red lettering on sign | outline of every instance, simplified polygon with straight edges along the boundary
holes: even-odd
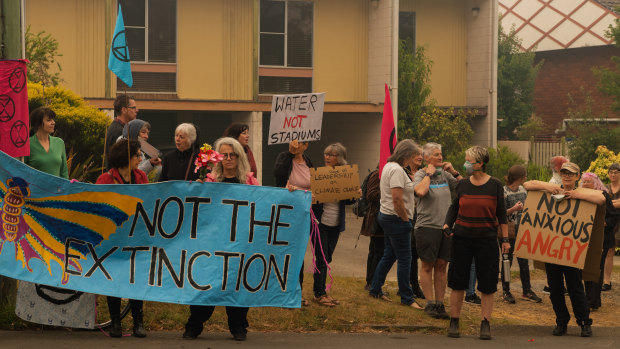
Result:
[[[289,127],[294,128],[301,127],[302,125],[302,120],[308,117],[306,116],[308,115],[296,115],[298,116],[290,117],[285,117],[284,121],[283,128]]]

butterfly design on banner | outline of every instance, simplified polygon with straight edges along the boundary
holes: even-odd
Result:
[[[14,243],[16,260],[22,260],[22,266],[32,272],[29,262],[33,258],[44,261],[51,276],[51,261],[56,261],[63,269],[62,284],[67,284],[70,275],[65,272],[65,254],[78,255],[80,260],[85,259],[89,252],[87,245],[75,244],[69,249],[65,249],[65,241],[69,238],[77,239],[97,246],[103,240],[107,240],[135,211],[136,204],[143,201],[131,196],[110,192],[87,192],[49,197],[32,198],[29,184],[23,178],[11,177],[4,183],[0,180],[0,255],[5,244]],[[71,258],[68,263],[71,269],[82,272],[82,268],[78,260]]]

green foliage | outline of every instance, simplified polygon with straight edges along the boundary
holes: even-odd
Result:
[[[103,112],[87,103],[79,96],[70,90],[60,86],[45,88],[40,84],[34,83],[28,83],[29,108],[32,110],[40,106],[45,105],[55,111],[57,115],[56,122],[56,136],[64,140],[67,153],[71,160],[70,173],[75,176],[71,178],[91,181],[95,179],[96,171],[99,167],[102,160],[104,140],[106,129],[110,122],[109,117]]]
[[[570,140],[569,145],[569,156],[572,162],[576,163],[582,170],[590,167],[591,162],[597,158],[595,151],[601,145],[614,152],[620,151],[620,128],[610,128],[608,123],[604,122],[606,114],[594,115],[592,108],[593,100],[589,94],[582,89],[585,102],[582,106],[575,108],[575,103],[571,95],[569,95],[569,101],[572,106],[568,111],[568,119],[578,120],[567,125],[567,138]]]
[[[597,156],[595,160],[591,162],[588,168],[583,172],[593,172],[605,183],[609,183],[608,173],[609,166],[614,163],[620,163],[620,153],[616,154],[612,151],[608,149],[604,146],[598,146],[595,152]]]
[[[432,141],[442,144],[444,154],[448,156],[461,153],[471,141],[473,135],[473,131],[469,122],[471,117],[461,110],[439,108],[435,107],[436,102],[430,97],[431,92],[430,81],[432,62],[426,55],[425,48],[418,46],[414,54],[409,43],[401,40],[399,50],[399,79],[398,130],[399,139],[412,139],[420,144]]]
[[[515,139],[517,130],[529,120],[533,112],[533,99],[534,85],[537,74],[543,63],[534,64],[535,55],[532,51],[524,52],[520,51],[521,41],[516,37],[515,29],[511,28],[510,33],[505,33],[500,22],[499,29],[498,58],[497,117],[502,120],[498,127],[499,137],[503,139]]]
[[[527,167],[527,176],[528,180],[537,180],[547,182],[551,179],[552,175],[552,171],[549,167],[536,165],[534,162],[530,162]]]
[[[55,59],[63,55],[58,53],[59,42],[44,31],[33,34],[30,30],[30,26],[28,26],[25,36],[26,45],[26,58],[30,61],[27,65],[27,76],[29,81],[41,83],[46,86],[57,86],[62,80],[59,72],[51,73],[49,68],[54,65],[57,67],[58,71],[62,71],[60,64]]]
[[[399,78],[398,95],[399,99],[398,112],[398,134],[400,139],[412,139],[417,140],[415,130],[417,130],[419,125],[421,115],[427,107],[435,104],[434,100],[430,99],[431,90],[430,83],[431,68],[433,63],[426,55],[425,48],[418,46],[414,54],[409,42],[401,40],[399,50]]]
[[[545,126],[544,121],[539,117],[534,114],[532,114],[528,121],[522,125],[517,129],[516,134],[517,139],[522,140],[528,140],[533,137],[537,134],[539,130]]]
[[[486,166],[486,173],[503,181],[508,172],[509,168],[514,165],[524,165],[525,162],[518,153],[514,152],[507,147],[501,145],[496,149],[492,148],[488,148],[490,157],[489,161]],[[465,149],[458,154],[447,157],[447,160],[453,164],[454,168],[464,174],[462,166],[465,161]]]

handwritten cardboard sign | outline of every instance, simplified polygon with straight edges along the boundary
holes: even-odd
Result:
[[[283,95],[274,95],[272,101],[270,126],[268,140],[268,145],[285,143],[289,143],[294,140],[305,141],[313,141],[320,140],[321,136],[321,129],[325,97],[325,93],[309,93],[307,94]]]
[[[311,189],[315,199],[314,203],[322,203],[335,202],[348,199],[355,199],[359,197],[360,182],[359,181],[358,167],[356,164],[343,166],[310,168]]]
[[[597,280],[600,272],[600,261],[602,248],[605,208],[583,200],[570,199],[556,200],[549,193],[541,191],[529,191],[526,200],[519,227],[515,244],[515,255],[522,258],[583,269],[583,280]],[[577,190],[590,190],[581,188]]]

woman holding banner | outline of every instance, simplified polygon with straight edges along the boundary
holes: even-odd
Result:
[[[551,334],[561,336],[567,334],[567,326],[570,319],[570,315],[566,306],[565,297],[562,288],[563,279],[566,281],[566,287],[568,291],[577,323],[581,326],[581,337],[592,337],[592,320],[589,316],[589,310],[582,280],[581,270],[573,267],[545,263],[548,284],[550,291],[550,297],[556,317],[556,326]],[[564,198],[585,200],[598,205],[604,204],[606,200],[601,191],[578,191],[576,185],[580,176],[579,166],[571,162],[564,162],[559,172],[562,181],[560,185],[534,180],[523,183],[526,190],[540,190],[555,194],[564,194]]]
[[[604,279],[604,275],[605,263],[608,251],[615,245],[614,236],[616,226],[618,222],[619,214],[613,205],[612,199],[607,189],[596,174],[591,172],[585,172],[582,176],[580,187],[602,191],[606,201],[604,236],[603,247],[600,265],[600,276],[598,281],[585,281],[585,288],[588,305],[591,310],[596,310],[601,307],[601,292]]]
[[[250,170],[250,166],[242,146],[238,141],[230,137],[225,137],[217,140],[215,143],[214,149],[223,156],[223,160],[216,164],[212,172],[206,175],[205,182],[218,182],[257,185],[260,185]],[[190,305],[190,316],[185,326],[185,331],[182,338],[189,339],[194,339],[198,337],[202,331],[204,322],[208,321],[213,313],[215,306]],[[228,327],[235,340],[240,341],[246,340],[248,323],[247,319],[248,307],[240,307],[226,306],[226,311],[228,319]]]
[[[448,210],[443,227],[443,234],[452,238],[451,261],[448,272],[448,285],[452,290],[450,297],[450,323],[447,336],[455,338],[459,337],[459,319],[465,292],[469,284],[471,265],[473,260],[478,283],[477,287],[481,294],[481,312],[480,339],[491,340],[490,323],[493,305],[493,295],[497,291],[499,255],[497,236],[498,228],[502,231],[502,253],[508,253],[510,246],[508,236],[506,212],[503,187],[500,181],[486,173],[486,165],[489,161],[489,152],[483,147],[475,146],[466,150],[464,168],[467,176],[458,182],[452,203]]]
[[[112,146],[108,152],[108,163],[111,169],[103,174],[97,179],[96,184],[148,184],[148,179],[145,173],[138,169],[142,156],[139,142],[135,140],[129,140],[123,139]],[[110,332],[110,337],[122,337],[122,331],[120,313],[121,299],[117,297],[107,296],[107,302],[112,324]],[[146,337],[147,334],[143,325],[143,301],[139,300],[129,300],[133,319],[133,335],[136,337]]]
[[[340,233],[345,230],[345,205],[354,203],[354,200],[342,200],[338,202],[334,202],[314,204],[312,208],[316,218],[319,222],[319,241],[312,240],[315,255],[316,265],[316,269],[313,275],[314,281],[313,289],[316,302],[320,305],[331,307],[340,304],[339,301],[333,298],[326,293],[327,264],[331,263],[333,254],[339,238]],[[332,167],[346,165],[346,148],[340,143],[334,143],[327,146],[324,151],[324,156],[325,166]]]
[[[397,262],[397,275],[401,304],[418,309],[423,309],[420,305],[416,303],[410,283],[411,253],[411,236],[413,213],[414,187],[413,182],[405,170],[406,166],[414,166],[415,159],[421,152],[420,148],[413,140],[406,139],[399,142],[382,170],[380,182],[381,193],[380,208],[377,219],[384,232],[384,243],[385,247],[383,256],[377,266],[369,293],[373,297],[391,301],[382,290],[387,275],[396,260]]]

